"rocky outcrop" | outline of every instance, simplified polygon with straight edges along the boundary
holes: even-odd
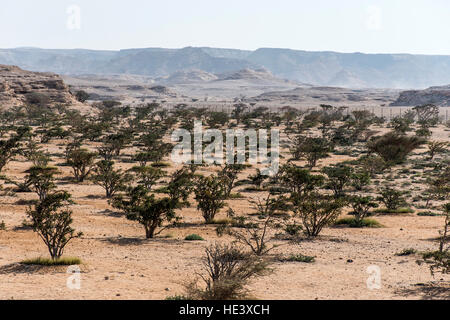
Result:
[[[323,103],[340,106],[344,105],[347,106],[351,105],[362,106],[387,105],[393,101],[398,95],[398,91],[394,90],[380,89],[351,89],[335,87],[322,87],[304,86],[292,90],[268,92],[248,100],[256,102],[278,102],[280,101],[296,103],[300,102],[305,103],[309,103],[312,105],[317,105]]]
[[[391,106],[415,106],[429,104],[446,107],[450,106],[450,86],[441,86],[439,87],[431,87],[427,89],[423,90],[413,90],[405,91],[401,92],[397,100],[392,103]]]
[[[218,78],[216,75],[200,70],[193,69],[195,70],[180,71],[176,72],[168,77],[166,78],[157,79],[160,83],[176,84],[191,83],[202,82],[206,82],[215,80]]]
[[[21,105],[28,103],[44,102],[50,104],[73,104],[77,101],[70,92],[68,87],[58,75],[50,73],[46,73],[34,72],[23,70],[16,66],[0,65],[0,107],[5,107]]]

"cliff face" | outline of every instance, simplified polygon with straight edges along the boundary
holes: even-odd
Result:
[[[432,104],[445,107],[450,106],[450,86],[443,86],[439,87],[433,87],[423,90],[413,90],[405,91],[401,92],[399,98],[390,105],[394,106],[415,106],[427,104]]]
[[[25,71],[16,66],[0,65],[0,107],[7,107],[21,105],[28,103],[43,101],[50,104],[60,103],[61,104],[72,104],[77,102],[70,92],[68,87],[58,75],[50,73],[45,73]]]

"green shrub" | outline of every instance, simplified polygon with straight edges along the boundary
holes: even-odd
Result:
[[[435,213],[430,211],[423,211],[425,212],[420,212],[416,215],[421,216],[442,216],[442,214]]]
[[[292,255],[286,258],[281,258],[280,261],[283,262],[294,262],[307,263],[311,263],[315,262],[315,257],[303,255],[302,254],[298,254],[296,255]]]
[[[373,219],[368,219],[368,218],[361,220],[363,221],[358,222],[356,218],[351,217],[349,218],[343,218],[336,221],[335,224],[337,226],[342,225],[346,225],[352,228],[364,228],[362,227],[377,228],[382,227],[382,225],[377,221]]]
[[[411,208],[401,208],[393,210],[392,210],[385,208],[379,208],[381,209],[377,209],[373,212],[380,214],[403,214],[414,213],[415,211]]]
[[[65,257],[67,258],[60,258],[53,260],[53,259],[38,257],[40,258],[29,259],[22,261],[21,264],[28,265],[50,266],[65,266],[78,265],[82,264],[82,263],[81,259],[77,258]]]
[[[185,237],[186,242],[187,241],[204,241],[204,240],[200,235],[194,234],[192,234]]]
[[[152,163],[151,166],[155,168],[165,168],[170,167],[170,164],[163,162],[154,162],[156,163]]]
[[[390,132],[380,137],[375,137],[368,142],[367,145],[368,150],[372,153],[374,153],[382,157],[385,162],[391,164],[399,164],[405,161],[407,157],[412,151],[420,146],[425,143],[425,140],[419,137],[415,136],[411,137],[400,134],[394,132]]]

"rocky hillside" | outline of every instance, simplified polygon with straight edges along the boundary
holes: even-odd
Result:
[[[0,65],[0,107],[6,107],[20,105],[27,103],[47,103],[52,104],[56,103],[67,104],[72,104],[77,102],[70,92],[68,87],[58,75],[50,73],[44,73],[25,71],[16,66]]]
[[[391,104],[393,106],[415,106],[427,104],[433,104],[439,106],[443,106],[447,107],[450,106],[450,85],[446,86],[432,87],[424,90],[413,90],[405,91],[401,92],[398,99]]]

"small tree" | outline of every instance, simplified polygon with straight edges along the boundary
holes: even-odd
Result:
[[[300,197],[295,194],[291,195],[291,200],[293,204],[295,215],[301,218],[305,234],[309,237],[317,237],[325,226],[327,226],[331,224],[338,218],[345,203],[342,199],[320,194],[316,192],[312,192],[306,196]]]
[[[134,167],[129,170],[129,171],[133,173],[137,179],[137,182],[142,185],[146,187],[150,192],[152,188],[155,184],[156,184],[158,180],[164,177],[165,173],[161,169],[152,167],[153,166],[134,166]]]
[[[219,236],[225,233],[235,238],[239,242],[248,246],[256,256],[261,256],[265,255],[275,248],[276,248],[276,245],[269,245],[270,238],[268,238],[270,229],[276,226],[279,214],[287,211],[286,199],[283,197],[274,198],[270,193],[265,199],[252,200],[250,202],[257,211],[258,216],[262,223],[250,223],[238,229],[234,229],[232,224],[222,225],[217,228],[217,232]]]
[[[444,204],[445,219],[443,231],[439,231],[441,235],[439,243],[439,248],[437,251],[427,252],[423,254],[423,263],[424,262],[430,265],[430,269],[432,276],[437,270],[443,274],[450,274],[450,246],[445,247],[448,242],[449,233],[450,225],[450,203]],[[420,264],[422,261],[418,261]]]
[[[417,123],[421,126],[421,130],[425,132],[429,131],[429,127],[430,127],[437,124],[439,120],[439,107],[436,106],[431,104],[427,104],[425,105],[417,106],[413,108],[417,115],[418,119]]]
[[[70,150],[67,154],[67,159],[66,157],[67,164],[71,166],[73,170],[73,174],[77,182],[83,182],[88,176],[91,172],[95,164],[94,162],[96,157],[96,153],[88,151],[87,149],[77,148]]]
[[[132,177],[128,174],[119,169],[118,170],[114,169],[114,162],[110,161],[102,160],[97,163],[93,170],[93,174],[90,179],[96,184],[104,188],[108,199],[112,198],[118,191],[123,191],[126,187],[127,183],[131,181]]]
[[[20,144],[23,139],[30,131],[30,127],[19,127],[16,131],[16,133],[11,135],[8,139],[0,140],[0,173],[8,162],[16,155],[20,152]]]
[[[225,194],[225,189],[224,184],[222,179],[212,176],[207,177],[199,177],[195,185],[194,192],[197,203],[197,209],[201,211],[206,223],[212,223],[215,216],[221,208],[223,208],[225,204],[224,200]]]
[[[226,198],[230,197],[233,187],[234,189],[234,184],[237,178],[239,173],[243,171],[244,167],[244,165],[240,164],[226,164],[219,173],[219,178],[220,176],[223,180],[225,184],[225,196]]]
[[[390,187],[386,187],[382,189],[379,191],[380,195],[377,199],[377,200],[382,202],[386,207],[389,210],[393,211],[398,210],[401,206],[405,204],[405,200],[402,192]]]
[[[26,182],[32,187],[39,197],[39,200],[42,201],[47,197],[50,192],[57,188],[54,182],[54,175],[60,172],[56,167],[42,166],[34,166],[29,169],[25,172],[29,175],[26,176]]]
[[[112,206],[122,211],[126,214],[126,218],[130,220],[136,221],[143,225],[145,230],[146,238],[149,239],[160,233],[168,227],[161,228],[157,233],[156,230],[161,227],[165,221],[169,222],[176,221],[177,219],[175,212],[178,203],[178,199],[169,197],[165,197],[157,200],[154,195],[149,193],[148,189],[141,185],[136,186],[128,189],[125,195],[119,195],[113,198],[112,202]]]
[[[197,280],[186,285],[187,295],[189,299],[200,300],[233,300],[245,298],[247,294],[245,287],[252,278],[264,275],[269,271],[267,261],[263,260],[252,255],[244,252],[239,248],[229,245],[224,245],[216,244],[206,248],[206,255],[203,259],[203,269],[205,273],[199,275],[204,283],[205,287],[199,288]]]
[[[295,141],[292,149],[292,153],[295,160],[298,160],[304,158],[307,162],[310,169],[316,166],[317,162],[319,159],[328,157],[328,153],[332,151],[333,149],[332,143],[327,139],[323,138],[309,137],[299,136]]]
[[[370,214],[370,210],[373,208],[378,208],[378,203],[374,202],[372,197],[369,196],[356,195],[348,197],[348,201],[353,209],[353,213],[355,217],[355,221],[354,223],[356,227],[361,227],[363,224],[364,219]]]
[[[289,165],[282,168],[280,180],[283,186],[285,186],[289,189],[291,193],[295,193],[301,196],[316,189],[324,184],[324,176],[320,175],[312,175],[309,170],[296,167],[296,166]]]
[[[194,187],[194,174],[191,168],[187,167],[183,167],[172,174],[171,179],[167,187],[167,190],[171,198],[179,200],[178,207],[189,206],[188,198],[192,191]]]
[[[63,255],[64,249],[71,240],[82,236],[82,233],[75,233],[75,230],[71,226],[73,221],[72,216],[72,211],[68,209],[68,206],[73,203],[71,200],[71,195],[63,190],[46,196],[43,200],[38,202],[35,206],[34,210],[30,209],[26,212],[31,219],[33,230],[37,232],[46,245],[52,259],[57,260]]]
[[[344,188],[352,182],[353,171],[354,172],[353,168],[344,164],[339,164],[335,166],[326,167],[322,169],[322,172],[328,176],[328,182],[327,186],[334,192],[335,197],[340,197],[344,195]]]
[[[75,92],[75,96],[78,101],[83,103],[89,99],[89,94],[86,92],[82,90]]]
[[[444,142],[436,141],[432,141],[428,142],[428,151],[429,159],[430,161],[434,159],[435,156],[439,153],[443,153],[448,150],[447,149],[448,143]]]
[[[361,191],[370,184],[371,180],[371,178],[370,173],[369,173],[364,170],[360,170],[358,171],[353,173],[351,177],[351,185],[355,190],[360,191]]]

